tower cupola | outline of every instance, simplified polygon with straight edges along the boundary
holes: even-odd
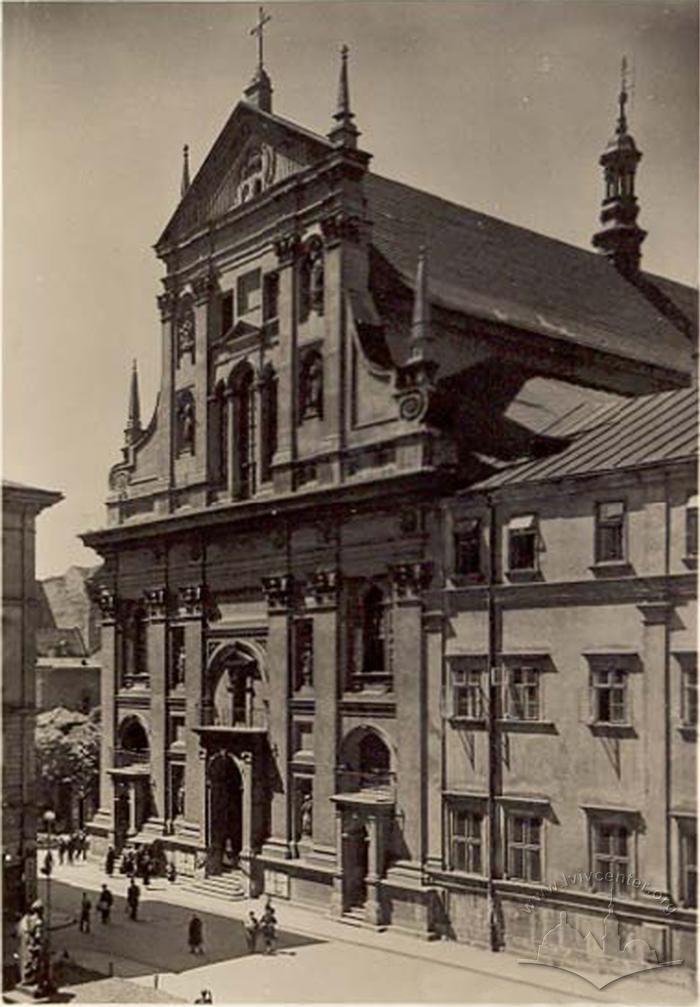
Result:
[[[628,130],[626,107],[628,100],[626,59],[623,59],[621,88],[618,100],[619,110],[615,132],[600,158],[599,162],[603,169],[605,190],[600,217],[601,229],[593,235],[592,243],[623,275],[632,276],[638,272],[641,258],[641,245],[647,233],[636,224],[639,208],[635,192],[635,180],[637,166],[642,156]]]

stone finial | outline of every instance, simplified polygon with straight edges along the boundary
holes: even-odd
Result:
[[[340,50],[341,58],[336,111],[333,118],[337,121],[327,136],[336,146],[353,148],[357,148],[357,139],[360,134],[353,122],[354,116],[350,108],[350,103],[347,62],[349,50],[347,46],[343,45]]]
[[[190,186],[189,151],[189,147],[186,143],[183,148],[183,168],[181,184],[181,198],[184,197]]]
[[[124,432],[126,445],[132,444],[142,431],[140,415],[140,406],[138,380],[137,362],[135,358],[133,361],[130,388],[127,423]]]

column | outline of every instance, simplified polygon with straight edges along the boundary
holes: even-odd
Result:
[[[201,752],[200,739],[193,729],[202,723],[203,677],[205,672],[203,665],[203,639],[206,610],[206,587],[202,584],[193,584],[179,589],[179,615],[185,626],[185,732],[186,742],[184,819],[180,829],[204,844],[206,824],[205,761]]]
[[[165,586],[144,591],[145,610],[148,622],[147,637],[147,657],[150,682],[150,715],[151,729],[149,738],[152,793],[154,804],[152,810],[153,825],[163,828],[167,816],[166,799],[166,770],[167,722],[166,700],[167,662],[167,591]]]
[[[294,586],[291,574],[263,578],[263,586],[268,602],[268,645],[267,649],[270,690],[269,741],[274,760],[272,772],[273,787],[271,795],[271,819],[270,836],[263,846],[263,854],[287,858],[291,855],[292,831],[291,783],[289,769],[290,623],[289,618]]]
[[[367,890],[367,899],[365,907],[365,919],[372,925],[379,926],[384,923],[379,882],[383,873],[383,842],[384,820],[380,811],[371,811],[367,816],[368,844],[368,868],[366,878]]]
[[[338,604],[340,585],[340,574],[335,570],[318,571],[310,578],[310,591],[307,597],[307,609],[313,618],[313,681],[315,701],[314,724],[314,752],[312,856],[332,863],[336,856],[335,812],[330,798],[335,792],[335,768],[337,763],[338,727]]]
[[[422,620],[422,596],[431,579],[431,564],[416,562],[397,565],[392,569],[394,592],[393,627],[394,654],[393,659],[394,688],[396,695],[399,746],[397,772],[397,815],[402,825],[403,839],[409,855],[401,866],[411,873],[419,873],[425,850],[425,712],[424,646]]]
[[[157,468],[160,473],[168,473],[168,487],[173,489],[174,463],[174,447],[172,441],[173,419],[173,374],[174,370],[173,347],[173,317],[176,303],[176,299],[172,285],[172,278],[167,278],[169,288],[157,298],[161,318],[162,338],[162,350],[161,354],[162,364],[161,390],[158,421],[160,433],[157,450],[159,455]],[[169,503],[165,509],[169,509]]]
[[[296,378],[297,362],[296,343],[297,321],[296,276],[296,259],[301,237],[293,231],[275,243],[279,266],[278,310],[280,333],[280,354],[278,372],[278,408],[277,449],[273,461],[273,484],[276,492],[287,491],[292,488],[292,463],[296,455]]]
[[[641,686],[644,707],[644,737],[641,742],[645,763],[642,813],[644,818],[643,855],[638,871],[647,883],[648,888],[668,894],[673,886],[667,870],[668,845],[670,841],[669,826],[669,806],[668,765],[670,756],[669,739],[669,698],[668,689],[669,662],[668,645],[669,624],[674,608],[665,602],[638,605],[643,621],[643,666]]]

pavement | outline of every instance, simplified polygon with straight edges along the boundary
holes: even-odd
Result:
[[[90,934],[81,934],[75,925],[53,935],[54,950],[67,950],[73,959],[88,970],[121,977],[192,1003],[204,987],[212,991],[215,1003],[262,1002],[371,1002],[552,1003],[579,1002],[694,1004],[695,991],[682,983],[661,982],[651,973],[622,978],[601,992],[581,977],[550,967],[522,965],[512,953],[484,951],[451,941],[426,942],[388,930],[382,933],[337,922],[322,913],[274,900],[281,933],[275,956],[247,955],[243,921],[251,909],[260,912],[262,900],[243,900],[229,903],[155,878],[143,892],[138,921],[131,921],[125,911],[126,878],[117,875],[107,879],[98,863],[90,861],[56,868],[53,878],[52,903],[61,914],[75,914],[83,891],[93,892],[93,905],[102,882],[107,882],[115,897],[111,922],[105,926],[95,917]],[[187,926],[194,911],[203,922],[205,955],[193,956],[187,949]],[[47,882],[41,880],[40,896]]]

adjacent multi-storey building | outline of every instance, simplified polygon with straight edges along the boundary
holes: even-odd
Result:
[[[261,65],[192,182],[186,158],[181,200],[155,248],[163,263],[161,388],[152,418],[143,428],[134,371],[122,460],[111,469],[107,528],[83,536],[101,555],[103,750],[100,811],[92,825],[95,846],[161,837],[184,873],[231,874],[244,885],[379,925],[509,947],[535,934],[522,903],[553,872],[602,863],[614,834],[616,855],[650,884],[690,901],[694,729],[675,720],[680,695],[692,718],[691,575],[680,544],[694,480],[688,440],[678,441],[673,402],[687,408],[696,323],[697,291],[641,271],[634,179],[639,154],[626,126],[624,88],[615,135],[603,155],[605,194],[596,254],[567,245],[374,174],[353,119],[343,50],[337,108],[328,136],[317,135],[272,112],[272,83]],[[627,911],[632,925],[689,933],[692,907],[663,922],[648,900]],[[590,891],[562,896],[593,917],[606,909],[604,897]],[[651,411],[668,454],[643,437],[634,409]],[[615,441],[624,421],[630,455]]]
[[[36,892],[36,841],[37,825],[34,746],[34,734],[36,715],[36,656],[37,588],[35,577],[35,522],[39,513],[63,499],[61,494],[4,480],[2,486],[3,535],[2,547],[3,573],[2,596],[3,622],[2,707],[3,731],[2,790],[3,903],[3,915],[11,925]]]

